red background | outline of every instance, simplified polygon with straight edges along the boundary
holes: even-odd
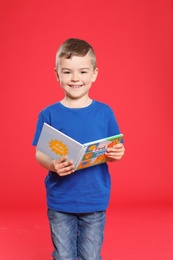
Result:
[[[45,191],[43,182],[47,172],[39,166],[35,160],[35,149],[31,144],[39,111],[48,105],[59,100],[63,97],[63,93],[56,80],[53,70],[56,50],[63,41],[70,37],[82,38],[90,42],[96,50],[99,70],[99,76],[91,91],[91,97],[109,104],[114,110],[121,129],[124,134],[126,151],[125,157],[120,161],[110,165],[112,178],[112,194],[110,206],[119,205],[171,204],[173,200],[173,141],[172,137],[173,129],[173,89],[173,45],[172,2],[168,0],[151,0],[141,1],[135,0],[90,1],[82,2],[78,0],[74,1],[22,0],[7,0],[0,3],[1,36],[0,47],[0,60],[1,124],[1,163],[0,188],[1,208],[24,207],[45,207]]]

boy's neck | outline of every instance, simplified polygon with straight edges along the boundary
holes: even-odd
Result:
[[[89,106],[92,102],[92,98],[91,100],[88,96],[86,99],[69,99],[66,97],[59,102],[66,107],[71,108],[83,108]]]

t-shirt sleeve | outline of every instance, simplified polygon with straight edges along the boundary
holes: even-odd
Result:
[[[44,117],[43,116],[41,112],[38,117],[37,126],[36,124],[36,129],[32,143],[33,146],[36,146],[38,142],[39,137],[44,123],[45,121]]]
[[[111,114],[110,112],[110,116],[108,126],[109,127],[108,132],[108,136],[111,136],[115,134],[120,134],[121,132],[119,127],[115,116],[114,115],[113,110]],[[121,141],[121,143],[124,143],[124,137]]]
[[[120,131],[116,118],[112,109],[110,109],[109,114],[108,127],[108,131],[107,129],[108,133],[108,136],[111,136],[116,134],[120,134]]]

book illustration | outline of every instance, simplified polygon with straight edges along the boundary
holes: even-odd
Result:
[[[86,149],[85,153],[78,167],[78,169],[80,169],[92,166],[103,163],[108,161],[107,157],[106,157],[105,153],[108,147],[112,147],[116,144],[120,142],[122,138],[121,134],[118,139],[116,136],[109,138],[105,138],[105,140],[94,144],[88,145]],[[87,145],[86,143],[85,145]]]
[[[64,156],[68,155],[68,150],[67,146],[60,141],[59,141],[55,139],[56,140],[52,140],[49,142],[49,146],[53,152],[56,152],[54,153],[61,156],[66,155]]]
[[[37,145],[37,149],[39,150],[48,156],[53,159],[57,159],[64,155],[67,156],[67,160],[72,160],[76,170],[85,168],[99,164],[107,162],[107,158],[105,154],[107,148],[113,146],[121,141],[123,137],[123,134],[120,134],[83,144],[80,143],[51,126],[45,123],[44,123]]]

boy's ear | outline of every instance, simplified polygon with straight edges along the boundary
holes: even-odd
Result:
[[[57,81],[59,81],[59,76],[56,68],[54,68],[55,76],[56,74]]]
[[[94,73],[93,77],[92,82],[95,82],[97,78],[98,74],[98,69],[97,67],[94,71]]]

